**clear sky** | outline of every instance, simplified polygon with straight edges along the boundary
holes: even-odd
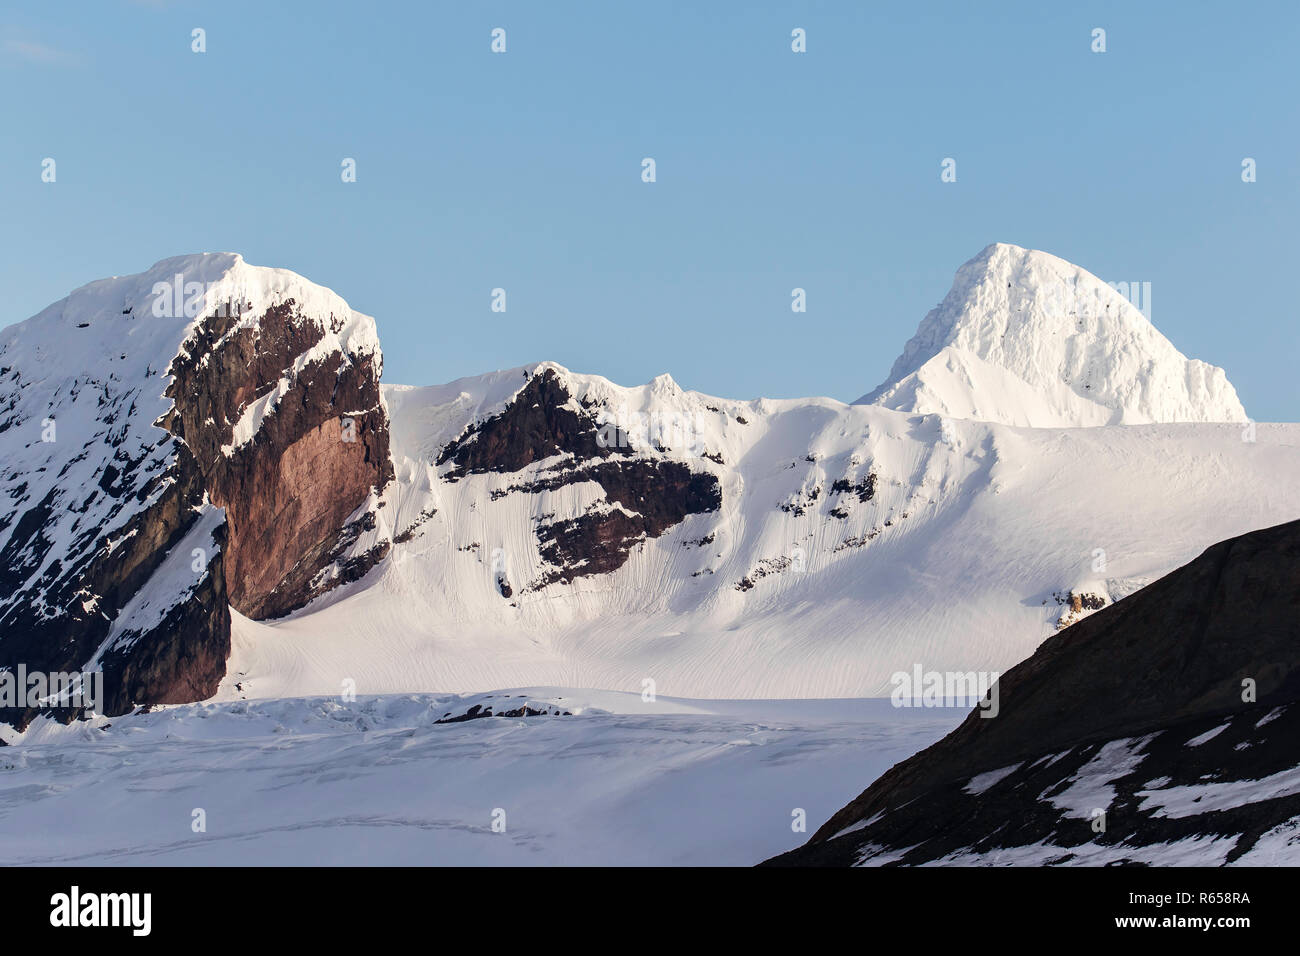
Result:
[[[93,278],[141,271],[167,255],[234,250],[254,264],[287,267],[333,289],[378,320],[389,382],[427,384],[545,359],[635,385],[667,371],[683,386],[733,398],[827,395],[850,401],[878,384],[924,314],[945,295],[956,267],[994,240],[1047,250],[1108,279],[1152,282],[1152,320],[1185,354],[1223,366],[1255,419],[1300,421],[1300,315],[1296,287],[1300,193],[1300,3],[1175,3],[561,2],[6,2],[0,8],[0,325],[21,320]],[[807,314],[790,312],[793,287],[807,289]],[[489,311],[494,287],[507,289],[507,313]],[[957,160],[957,183],[939,181],[943,158]],[[490,52],[492,28],[506,29],[506,54]],[[1257,182],[1242,183],[1242,158],[1257,160]],[[807,53],[791,52],[793,28],[806,29]],[[657,182],[642,183],[642,158],[656,159]],[[343,158],[356,159],[357,182],[341,182]],[[206,30],[206,53],[191,52],[194,27]],[[1106,29],[1106,53],[1091,52],[1095,27]],[[56,159],[56,182],[40,180],[45,157]]]

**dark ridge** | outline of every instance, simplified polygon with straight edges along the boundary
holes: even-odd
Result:
[[[1300,522],[1292,522],[1216,543],[1188,565],[1046,639],[1032,656],[1002,676],[998,685],[999,715],[985,719],[977,709],[949,736],[891,769],[822,826],[805,846],[771,861],[788,864],[845,862],[868,846],[911,846],[927,834],[927,849],[912,856],[930,858],[945,848],[973,845],[996,828],[1004,841],[1035,826],[1027,801],[1003,800],[1003,785],[1014,786],[1014,776],[994,787],[987,800],[958,799],[964,785],[975,775],[1069,751],[1084,760],[1090,747],[1155,733],[1154,758],[1141,768],[1144,781],[1163,775],[1188,780],[1226,754],[1181,746],[1166,750],[1174,734],[1212,727],[1230,718],[1238,739],[1267,714],[1300,698]],[[1300,737],[1272,730],[1258,740],[1262,762],[1255,764],[1255,745],[1242,749],[1229,765],[1246,780],[1269,767],[1300,765]],[[1157,842],[1166,831],[1146,820],[1141,839]],[[877,822],[835,839],[845,828],[875,818]],[[1254,699],[1244,699],[1243,681],[1253,681]],[[1025,777],[1025,793],[1036,792]]]
[[[468,474],[515,472],[537,462],[563,453],[583,461],[629,453],[629,443],[625,433],[613,426],[597,426],[595,415],[581,414],[568,406],[572,396],[552,368],[535,374],[501,413],[473,427],[445,447],[437,460],[437,464],[454,463],[458,472]]]

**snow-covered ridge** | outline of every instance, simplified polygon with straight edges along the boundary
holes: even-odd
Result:
[[[945,300],[924,318],[883,384],[858,400],[898,410],[1037,427],[1060,427],[1183,422],[1245,422],[1247,414],[1222,369],[1182,355],[1123,294],[1085,270],[1050,254],[995,242],[960,268]]]
[[[391,539],[392,551],[368,576],[271,625],[236,617],[232,669],[257,697],[328,693],[340,672],[354,675],[365,692],[458,691],[536,683],[636,691],[650,677],[662,693],[693,697],[875,696],[889,693],[891,674],[922,662],[927,669],[1000,671],[1023,658],[1062,622],[1064,595],[1108,595],[1112,602],[1194,556],[1214,541],[1299,514],[1300,425],[1261,425],[1250,442],[1239,424],[1077,429],[1025,428],[910,414],[827,399],[732,401],[682,389],[665,376],[631,388],[547,362],[423,388],[385,385],[396,480],[385,493],[373,528],[357,538],[357,551]],[[536,533],[539,523],[573,520],[609,507],[595,482],[540,487],[557,469],[582,467],[558,455],[511,473],[458,473],[438,460],[446,446],[505,409],[529,381],[549,372],[559,377],[573,408],[632,427],[633,451],[714,475],[721,489],[722,504],[633,547],[625,564],[613,571],[531,589],[548,569]],[[504,597],[497,584],[503,571],[514,591]]]
[[[293,299],[305,315],[337,318],[336,337],[354,353],[370,353],[380,348],[373,319],[352,310],[340,295],[288,270],[250,265],[237,253],[205,253],[165,258],[141,273],[107,278],[88,283],[26,321],[0,330],[0,345],[20,340],[77,354],[112,353],[112,342],[125,333],[134,352],[143,353],[142,344],[174,339],[177,347],[199,318],[230,302],[244,302],[242,326],[252,323],[267,308]],[[164,320],[156,323],[141,322],[148,318]]]
[[[299,359],[301,365],[335,351],[346,357],[381,357],[379,340],[374,318],[352,310],[340,295],[288,270],[250,265],[236,253],[207,253],[165,258],[141,273],[98,280],[81,287],[29,319],[0,330],[0,352],[5,366],[19,368],[30,381],[36,368],[49,367],[50,374],[41,379],[45,388],[25,392],[23,403],[35,413],[49,411],[49,400],[62,382],[53,375],[74,375],[83,370],[93,378],[107,364],[110,382],[134,383],[150,378],[158,380],[157,394],[145,393],[157,418],[171,403],[162,395],[170,379],[164,374],[170,358],[182,352],[182,344],[201,318],[236,303],[239,317],[225,336],[255,325],[267,309],[293,300],[297,314],[321,326],[325,336]],[[252,438],[261,419],[273,411],[284,388],[251,403],[234,427],[236,447]]]
[[[392,465],[395,480],[371,492],[369,472],[358,472],[364,504],[344,518],[349,534],[300,592],[309,603],[278,606],[279,620],[232,595],[234,652],[222,693],[239,681],[262,697],[334,693],[341,673],[355,676],[364,693],[463,691],[540,684],[639,691],[649,677],[661,693],[705,697],[808,697],[888,694],[891,674],[913,668],[1000,671],[1021,659],[1062,622],[1061,594],[1106,594],[1114,601],[1221,539],[1300,513],[1300,426],[1264,425],[1248,439],[1235,423],[1099,428],[1012,427],[979,418],[1074,425],[1109,422],[1118,412],[1066,388],[1058,397],[957,345],[939,350],[1016,382],[1024,394],[1000,390],[1007,414],[926,414],[820,399],[733,401],[682,389],[666,374],[635,388],[545,362],[427,387],[374,385],[363,402],[341,404],[309,427],[379,406],[390,434],[372,457]],[[171,381],[202,383],[204,368],[219,385],[286,336],[251,335],[205,366],[214,345],[176,362],[198,319],[155,317],[152,302],[177,276],[199,284],[200,309],[245,305],[232,321],[204,327],[224,341],[290,297],[317,328],[303,339],[339,353],[301,378],[326,392],[350,357],[379,356],[374,324],[333,293],[289,272],[249,266],[235,255],[166,259],[142,275],[94,283],[0,337],[18,379],[0,384],[0,421],[8,411],[15,472],[0,478],[16,503],[0,544],[48,491],[109,486],[107,466],[119,457],[152,475],[175,457],[176,440],[154,424],[172,405],[164,395]],[[958,278],[961,302],[1006,299],[1008,281],[1031,313],[1049,299],[1045,269],[1122,315],[1119,323],[1096,321],[1080,347],[1110,342],[1120,328],[1149,355],[1172,347],[1108,286],[1054,258],[998,245]],[[275,403],[305,360],[291,348],[266,376],[223,391],[232,402],[211,421],[190,402],[185,444],[208,429],[202,458],[238,465],[284,426],[301,402]],[[125,541],[132,498],[125,494],[84,518],[54,502],[54,546],[37,563],[16,552],[23,593],[63,551]],[[511,459],[510,438],[481,436],[533,383],[553,377],[535,419],[582,420],[567,448]],[[263,552],[240,551],[237,533],[218,555],[259,596]],[[682,479],[715,485],[718,505],[665,516]],[[338,494],[307,458],[283,500]],[[924,326],[939,341],[980,345],[978,322],[940,322],[933,313]],[[444,454],[458,442],[497,454],[485,467],[460,467]],[[255,497],[236,481],[213,500],[230,514]],[[593,421],[628,442],[616,455],[589,443]],[[1005,353],[1032,329],[1050,331],[1047,313],[1006,330]],[[38,425],[54,407],[61,442],[41,445]],[[1021,342],[1027,370],[1048,351]],[[105,591],[92,589],[78,599],[94,609]],[[280,470],[283,445],[262,464]],[[245,527],[276,527],[263,513]],[[276,546],[294,537],[280,532],[264,538]],[[114,393],[112,420],[99,400]],[[1097,352],[1128,362],[1129,350]],[[81,454],[87,435],[104,444]],[[966,390],[983,403],[989,390]]]

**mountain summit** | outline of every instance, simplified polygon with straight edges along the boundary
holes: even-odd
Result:
[[[886,381],[855,404],[876,404],[895,410],[1036,427],[1062,427],[1181,422],[1242,422],[1247,413],[1222,369],[1184,356],[1121,293],[1085,270],[1050,254],[996,242],[959,268],[947,297],[925,318],[894,364]]]
[[[360,576],[384,556],[384,548],[359,555],[350,549],[363,527],[375,520],[365,507],[392,476],[387,419],[379,388],[382,359],[372,318],[352,311],[341,297],[289,271],[251,266],[236,254],[218,253],[164,259],[144,273],[90,283],[26,321],[0,331],[0,671],[55,673],[102,670],[108,694],[101,711],[114,716],[145,704],[188,702],[215,693],[229,654],[231,610],[260,619],[283,616],[335,586]],[[0,721],[23,728],[39,710],[29,696],[23,706],[0,706]],[[65,696],[40,694],[37,698],[57,710]]]
[[[1029,655],[1045,636],[1161,576],[1212,543],[1300,513],[1300,425],[1262,425],[1258,443],[1242,442],[1238,427],[1008,429],[976,420],[940,422],[825,398],[735,401],[682,389],[666,375],[632,388],[546,362],[424,387],[381,384],[382,354],[375,322],[307,278],[221,253],[164,260],[142,274],[92,282],[0,337],[0,674],[102,672],[105,714],[212,698],[332,696],[346,676],[372,694],[538,687],[634,689],[649,675],[663,697],[880,697],[919,660],[934,671],[1004,670]],[[1093,358],[1172,355],[1112,381],[1099,363],[1083,383],[1104,400],[1133,378],[1153,389],[1171,364],[1196,369],[1096,279],[1042,254],[997,246],[959,276],[959,292],[926,323],[946,352],[1019,384],[1026,402],[1007,406],[1094,424],[1118,412],[1068,390],[1055,406],[1034,385],[1032,343],[1052,341],[1041,306],[1056,270],[1121,314],[1058,352],[1120,338]],[[0,737],[76,709],[42,693],[0,711]],[[993,339],[1021,363],[984,361],[974,306],[984,303],[990,325],[1002,314],[1034,329]],[[1099,547],[1111,558],[1104,570],[1090,564]],[[1140,391],[1123,409],[1164,393]]]

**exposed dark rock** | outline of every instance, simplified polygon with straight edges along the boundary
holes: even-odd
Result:
[[[513,594],[513,590],[504,571],[498,571],[495,576],[495,581],[498,592],[503,598],[509,599]]]
[[[60,491],[53,487],[42,502],[25,512],[0,559],[0,589],[8,598],[0,608],[0,668],[16,669],[22,663],[29,672],[79,672],[109,635],[113,619],[193,525],[203,498],[202,482],[192,456],[184,446],[177,446],[172,466],[145,481],[140,497],[158,496],[152,507],[138,512],[114,539],[119,544],[110,549],[109,538],[98,526],[87,530],[92,546],[76,553],[90,555],[69,566],[55,560],[33,586],[22,587],[35,567],[25,556],[45,558],[50,543],[36,528],[49,518],[49,505]],[[115,715],[132,694],[116,684],[114,677],[128,670],[136,687],[161,687],[168,695],[179,683],[207,687],[209,696],[221,678],[229,648],[229,613],[223,599],[214,618],[204,619],[198,609],[224,595],[224,583],[209,580],[222,569],[219,554],[199,577],[196,594],[157,629],[168,646],[151,653],[148,640],[136,641],[133,652],[122,651],[104,660],[106,713]],[[22,730],[40,710],[25,708],[0,708],[0,720]],[[73,719],[80,710],[45,708],[61,719]],[[179,673],[176,664],[182,660],[193,666],[189,673]],[[94,605],[88,608],[82,596],[95,595]]]
[[[102,660],[106,694],[105,713],[110,716],[130,712],[136,705],[183,703],[206,699],[214,694],[223,676],[230,651],[230,609],[225,590],[225,581],[219,553],[198,586],[186,601],[173,607],[158,626],[143,634],[126,632]]]
[[[815,486],[806,491],[796,495],[792,499],[780,504],[780,510],[786,513],[790,513],[797,517],[804,515],[808,508],[812,507],[819,498],[821,493],[821,486]]]
[[[635,545],[660,535],[689,515],[716,511],[721,505],[720,485],[714,474],[693,471],[683,462],[634,456],[626,434],[615,426],[601,423],[585,403],[574,403],[566,385],[551,368],[533,376],[501,413],[476,425],[443,449],[438,464],[454,463],[447,477],[453,481],[459,474],[513,473],[558,456],[558,462],[536,477],[490,491],[492,502],[515,492],[534,494],[589,481],[600,485],[604,505],[572,519],[540,521],[536,530],[543,558],[553,568],[530,586],[530,590],[620,568]],[[497,583],[505,598],[514,592]]]
[[[862,547],[879,536],[884,528],[873,528],[860,535],[848,537],[834,547],[833,551],[837,552],[851,548],[855,548]],[[847,517],[847,513],[836,515],[838,517]]]
[[[526,703],[513,706],[509,705],[508,700],[502,702],[473,704],[462,713],[448,712],[434,724],[449,724],[494,717],[509,718],[547,716],[572,716],[571,712],[553,704],[545,704],[536,708]]]
[[[223,675],[230,647],[230,605],[256,619],[285,613],[338,584],[360,577],[387,553],[387,541],[353,555],[359,535],[374,528],[374,515],[348,520],[392,476],[386,416],[379,401],[379,355],[330,354],[296,369],[299,358],[342,320],[332,316],[303,316],[291,299],[238,328],[244,305],[230,302],[199,321],[169,367],[171,409],[153,426],[136,411],[162,389],[159,372],[171,356],[160,356],[142,381],[125,381],[91,368],[55,385],[50,402],[70,405],[87,390],[95,397],[89,430],[59,432],[57,449],[79,440],[55,479],[42,478],[45,466],[5,476],[8,507],[0,511],[0,531],[10,529],[0,553],[0,668],[23,666],[30,672],[77,672],[97,661],[104,674],[106,714],[114,715],[148,704],[185,702],[211,697]],[[114,626],[130,603],[213,504],[225,508],[225,520],[204,543],[217,550],[194,564],[194,577],[182,593],[154,596],[159,621],[146,614],[147,633]],[[27,385],[21,369],[0,369],[0,432],[21,424],[39,437],[40,421],[20,418],[20,400]],[[246,405],[278,386],[282,378],[289,383],[274,413],[263,418],[251,441],[225,454]],[[93,480],[73,486],[59,481],[76,462],[97,464]],[[23,729],[39,711],[25,706],[0,710],[0,720]],[[74,708],[45,709],[63,720],[78,716]],[[61,521],[58,540],[50,534],[57,515]],[[32,484],[44,490],[32,501]]]
[[[1062,629],[1075,623],[1092,612],[1100,609],[1108,604],[1109,600],[1107,596],[1088,592],[1078,593],[1069,590],[1064,596],[1058,593],[1053,595],[1058,604],[1065,606],[1057,622],[1057,628]]]
[[[453,462],[460,473],[516,472],[532,464],[560,454],[569,455],[582,461],[629,453],[629,442],[625,433],[615,427],[597,425],[596,416],[569,408],[571,396],[554,370],[548,368],[542,374],[533,376],[502,413],[479,424],[445,447],[437,459],[438,465]]]
[[[856,495],[861,502],[869,501],[874,497],[877,478],[874,471],[855,483],[846,478],[837,479],[832,485],[832,494],[846,494],[850,493]]]
[[[437,514],[437,508],[429,508],[421,511],[414,522],[405,529],[397,534],[393,538],[393,543],[405,543],[414,539],[417,535],[417,531],[421,525]]]
[[[1300,796],[1272,799],[1267,788],[1227,807],[1165,819],[1137,795],[1207,781],[1251,781],[1300,764],[1300,521],[1217,543],[1189,564],[1048,638],[1031,657],[1003,675],[997,686],[999,714],[988,719],[975,710],[951,735],[891,769],[820,828],[806,846],[769,861],[776,864],[843,864],[894,850],[902,863],[926,862],[959,851],[1009,850],[1042,843],[1065,848],[1057,862],[1087,858],[1082,845],[1140,858],[1141,849],[1192,836],[1232,838],[1234,859],[1268,829],[1300,814]],[[1113,764],[1102,776],[1117,794],[1105,807],[1107,829],[1095,834],[1090,823],[1053,805],[1051,799],[1106,745],[1134,754],[1131,766]],[[969,792],[971,778],[1005,768],[1009,774],[981,793]]]
[[[691,471],[681,462],[636,460],[606,463],[566,474],[562,483],[589,480],[599,483],[608,502],[625,505],[635,515],[616,506],[607,511],[595,511],[574,519],[538,526],[537,533],[543,558],[557,569],[546,576],[543,583],[570,582],[576,577],[615,571],[624,564],[632,547],[648,538],[655,538],[689,515],[716,511],[721,506],[721,494],[715,475]]]
[[[770,575],[784,572],[795,565],[795,560],[788,556],[782,556],[774,559],[762,559],[757,567],[737,583],[734,589],[743,592],[753,589],[758,581]]]

